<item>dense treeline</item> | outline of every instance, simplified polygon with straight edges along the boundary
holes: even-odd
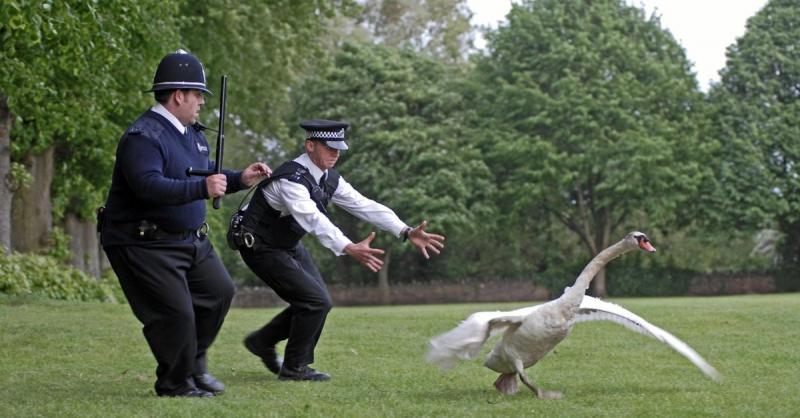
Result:
[[[13,251],[51,253],[97,276],[103,268],[94,233],[93,209],[102,203],[110,178],[116,141],[125,127],[153,101],[146,91],[161,55],[183,47],[203,59],[213,91],[220,74],[230,75],[226,164],[238,168],[257,158],[275,166],[299,153],[302,137],[296,121],[308,118],[344,119],[351,123],[351,149],[339,161],[341,172],[366,195],[391,206],[410,224],[426,220],[448,237],[444,255],[427,262],[387,234],[379,234],[378,245],[387,250],[386,266],[377,279],[383,288],[400,281],[529,278],[557,290],[570,281],[589,258],[634,228],[647,232],[662,251],[658,257],[632,257],[596,279],[597,294],[631,293],[633,272],[646,271],[671,282],[661,294],[679,293],[693,273],[773,270],[786,290],[800,288],[800,224],[798,194],[800,51],[794,46],[800,26],[800,6],[789,0],[772,0],[748,22],[746,34],[729,47],[721,80],[705,95],[699,88],[684,50],[655,17],[621,0],[536,0],[514,5],[504,25],[488,34],[486,51],[471,50],[470,13],[463,0],[232,2],[223,0],[123,1],[110,4],[81,1],[53,2],[12,1],[0,10],[0,177],[0,246]],[[374,284],[376,277],[345,258],[336,258],[309,238],[308,243],[329,281],[342,284]],[[208,211],[216,247],[234,276],[242,283],[258,283],[222,241],[228,218],[244,193],[227,197],[222,211]],[[333,212],[334,219],[354,241],[370,232],[365,225]],[[216,123],[216,100],[209,98],[202,117],[207,126]]]

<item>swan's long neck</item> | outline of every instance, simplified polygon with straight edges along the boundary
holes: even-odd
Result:
[[[607,263],[634,248],[627,244],[624,239],[607,248],[594,257],[585,267],[576,280],[575,284],[571,287],[567,289],[563,297],[572,301],[577,305],[579,305],[586,291],[589,287],[591,282],[596,275]]]

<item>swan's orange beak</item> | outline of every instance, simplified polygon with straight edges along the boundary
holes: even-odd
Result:
[[[656,249],[655,249],[647,238],[642,238],[638,240],[639,247],[644,250],[648,252],[656,252]]]

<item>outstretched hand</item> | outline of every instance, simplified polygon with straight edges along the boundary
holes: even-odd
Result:
[[[440,250],[444,248],[443,242],[445,239],[444,235],[432,234],[425,232],[425,229],[428,225],[427,221],[422,221],[422,223],[410,231],[408,235],[409,241],[414,245],[419,248],[426,260],[430,258],[428,251],[430,251],[437,255],[440,254]]]
[[[255,184],[259,181],[264,177],[268,177],[271,175],[272,171],[268,165],[262,162],[255,162],[247,167],[243,171],[241,175],[241,182],[244,186],[249,187]]]
[[[384,250],[369,247],[375,236],[375,232],[371,232],[368,237],[361,241],[361,242],[348,244],[344,249],[344,252],[354,258],[373,272],[377,272],[383,267],[383,261],[377,256],[384,255]]]

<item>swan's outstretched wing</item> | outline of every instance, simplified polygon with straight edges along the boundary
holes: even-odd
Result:
[[[510,328],[516,328],[524,318],[539,307],[539,305],[507,312],[499,311],[473,313],[452,330],[430,339],[426,360],[445,369],[452,368],[458,360],[467,360],[476,358],[483,344],[491,337]]]
[[[606,320],[618,323],[634,331],[656,339],[667,344],[688,359],[699,368],[709,377],[716,381],[721,381],[721,375],[694,350],[688,345],[668,332],[652,324],[635,314],[620,306],[588,296],[584,296],[577,314],[573,320],[574,323],[597,320]]]

